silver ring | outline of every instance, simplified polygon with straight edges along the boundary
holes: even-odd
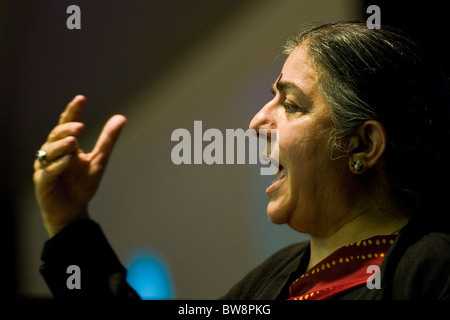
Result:
[[[48,163],[47,156],[47,152],[44,150],[38,150],[36,153],[36,161],[37,159],[42,167],[43,167],[47,166],[49,162]]]

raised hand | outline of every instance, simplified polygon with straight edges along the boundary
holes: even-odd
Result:
[[[125,117],[121,115],[116,115],[110,118],[105,125],[92,151],[87,154],[80,148],[76,137],[83,131],[84,125],[79,120],[81,113],[86,101],[85,96],[76,96],[68,105],[60,117],[58,125],[50,133],[46,141],[41,148],[45,153],[45,161],[34,161],[34,181],[36,198],[39,205],[44,225],[49,235],[53,236],[62,229],[75,221],[87,218],[87,207],[89,202],[93,197],[98,188],[104,171],[115,144],[126,121]]]

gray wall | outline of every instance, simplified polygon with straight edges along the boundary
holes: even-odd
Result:
[[[65,104],[76,94],[86,94],[88,101],[84,116],[86,131],[81,139],[82,147],[89,151],[105,120],[114,113],[124,114],[129,120],[114,152],[100,189],[90,207],[91,217],[99,222],[123,263],[127,264],[135,250],[144,249],[158,253],[167,263],[173,281],[176,298],[215,298],[226,292],[232,285],[270,254],[289,243],[306,239],[305,235],[295,233],[285,226],[275,226],[268,221],[265,211],[267,201],[264,190],[272,178],[259,175],[258,165],[174,165],[169,156],[175,143],[169,140],[174,129],[185,128],[193,133],[193,121],[202,120],[204,129],[247,128],[252,117],[270,97],[269,88],[279,73],[285,57],[280,54],[283,41],[304,22],[318,21],[322,22],[363,18],[359,0],[329,0],[299,1],[261,0],[254,1],[120,1],[124,4],[113,4],[109,1],[57,1],[33,1],[34,5],[10,8],[9,19],[20,10],[28,20],[27,26],[16,22],[15,35],[9,37],[12,53],[7,57],[16,64],[9,71],[14,82],[10,83],[13,108],[5,112],[10,120],[6,137],[14,137],[16,163],[9,178],[14,180],[16,215],[16,268],[18,292],[23,297],[48,297],[50,293],[38,273],[40,249],[47,238],[41,224],[30,181],[33,153],[43,141]],[[70,31],[65,28],[65,9],[70,4],[78,4],[82,12],[82,29]]]

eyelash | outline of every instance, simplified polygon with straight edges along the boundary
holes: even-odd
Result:
[[[286,99],[282,104],[282,105],[285,109],[287,113],[291,113],[302,112],[302,110],[296,105],[295,104],[286,102]],[[272,92],[273,96],[276,96],[276,92],[275,91],[271,89],[271,94]]]
[[[282,104],[285,109],[287,113],[292,113],[301,112],[300,108],[294,104],[289,103],[285,101]]]

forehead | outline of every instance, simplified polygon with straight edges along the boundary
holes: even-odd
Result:
[[[284,81],[291,82],[295,83],[306,95],[311,95],[315,93],[317,89],[317,75],[316,71],[312,68],[310,60],[307,54],[306,45],[301,44],[295,48],[286,60],[282,69],[282,77],[279,81]]]

